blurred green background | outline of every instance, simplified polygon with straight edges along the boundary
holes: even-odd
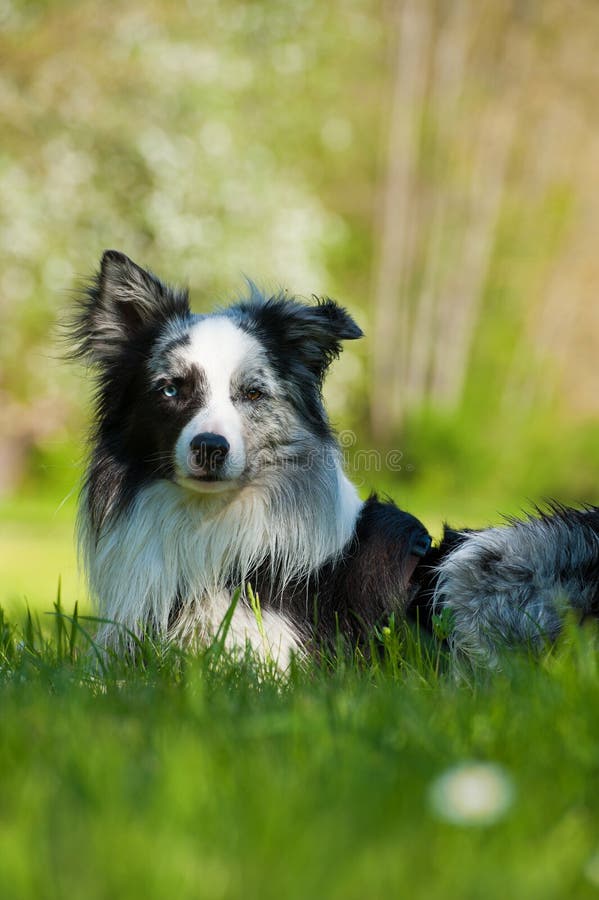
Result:
[[[472,526],[486,524],[549,496],[568,502],[598,502],[599,412],[599,140],[595,121],[599,95],[599,5],[588,0],[532,0],[528,2],[318,0],[190,0],[186,3],[0,0],[0,602],[50,608],[61,575],[65,603],[80,598],[72,546],[73,519],[86,429],[88,385],[83,373],[61,361],[55,326],[79,281],[93,272],[105,247],[117,247],[169,280],[190,285],[194,308],[203,311],[242,292],[244,273],[268,289],[283,286],[302,296],[329,294],[347,305],[365,329],[366,339],[348,348],[331,373],[326,399],[347,451],[348,468],[362,489],[386,490],[438,533],[443,519]]]

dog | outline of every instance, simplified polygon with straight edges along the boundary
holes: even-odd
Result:
[[[367,641],[372,628],[394,613],[403,616],[412,599],[411,576],[432,543],[426,529],[414,516],[374,496],[362,503],[343,471],[341,454],[322,402],[323,379],[345,340],[359,339],[363,333],[345,309],[327,298],[310,305],[284,295],[267,297],[250,283],[248,297],[207,316],[191,314],[187,292],[170,287],[118,251],[106,251],[98,273],[81,296],[69,329],[72,356],[85,360],[95,375],[95,400],[88,464],[79,503],[78,544],[91,595],[104,622],[97,637],[102,646],[120,652],[148,632],[187,647],[211,641],[238,595],[225,640],[233,651],[248,645],[282,667],[317,644],[333,644],[339,635],[353,642]]]
[[[99,271],[81,295],[69,329],[72,356],[89,364],[96,384],[89,456],[79,503],[78,545],[90,592],[102,621],[97,640],[108,650],[127,653],[145,633],[190,648],[210,643],[227,617],[225,644],[234,654],[249,647],[281,667],[321,646],[335,646],[340,637],[351,645],[367,645],[375,628],[393,616],[417,615],[423,625],[447,611],[453,624],[448,638],[453,657],[496,666],[500,647],[528,644],[537,647],[557,635],[565,608],[596,615],[599,608],[599,508],[579,510],[556,507],[535,517],[478,532],[447,530],[436,546],[421,521],[389,500],[361,499],[343,471],[341,452],[322,402],[323,380],[345,341],[359,339],[363,333],[348,312],[330,298],[307,304],[286,295],[266,296],[249,282],[247,297],[208,315],[191,314],[187,292],[171,287],[118,251],[105,251]]]

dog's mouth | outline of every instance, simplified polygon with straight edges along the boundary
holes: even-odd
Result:
[[[186,471],[176,473],[175,479],[177,483],[189,490],[199,493],[213,493],[232,490],[236,489],[239,485],[238,479],[234,478],[228,477],[222,473],[209,470],[197,469],[199,470],[189,469]]]
[[[231,480],[209,480],[193,478],[178,479],[178,483],[187,490],[199,494],[219,494],[233,491],[239,488],[238,482]]]
[[[190,473],[190,477],[197,481],[207,483],[214,483],[228,480],[216,472],[207,471],[196,473],[194,472]]]
[[[213,483],[226,482],[232,480],[222,465],[215,464],[193,457],[187,461],[185,476],[199,482],[208,484]]]

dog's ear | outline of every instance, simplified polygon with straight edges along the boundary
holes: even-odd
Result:
[[[338,357],[342,349],[342,341],[359,339],[364,334],[347,311],[333,300],[325,298],[318,300],[315,306],[304,306],[297,303],[297,318],[292,315],[286,337],[294,352],[298,354],[306,366],[322,379],[331,362]]]
[[[331,361],[340,354],[343,340],[356,340],[364,333],[345,309],[329,298],[320,299],[312,306],[281,296],[265,300],[257,294],[257,290],[252,285],[252,300],[248,303],[241,303],[238,308],[241,312],[249,315],[250,327],[257,332],[272,353],[282,359],[287,370],[299,362],[315,376],[322,380]]]
[[[163,283],[151,273],[140,267],[124,254],[114,250],[107,250],[103,255],[99,272],[84,294],[78,310],[69,328],[74,356],[84,358],[93,363],[102,363],[111,359],[129,342],[144,330],[175,317],[185,317],[189,315],[188,292],[176,290]]]

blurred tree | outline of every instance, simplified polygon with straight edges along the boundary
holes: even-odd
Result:
[[[326,5],[313,0],[190,0],[184,5],[120,0],[100,7],[89,0],[1,0],[0,5],[0,455],[0,489],[8,489],[35,467],[50,478],[39,457],[77,431],[84,406],[80,379],[58,360],[52,328],[78,278],[92,272],[103,249],[115,245],[170,279],[190,283],[195,306],[205,309],[243,289],[244,271],[266,287],[336,295],[367,325],[368,342],[346,351],[327,388],[334,416],[356,424],[369,417],[377,440],[391,440],[422,409],[447,417],[434,434],[455,432],[453,465],[471,465],[464,447],[484,431],[492,453],[496,434],[510,430],[515,449],[539,437],[529,420],[531,408],[550,411],[552,425],[572,419],[567,435],[598,413],[599,375],[595,362],[599,343],[597,228],[599,220],[599,149],[594,121],[597,98],[599,6],[582,0],[489,1],[461,0],[336,0]],[[418,427],[432,449],[435,435]]]
[[[548,392],[547,367],[526,365],[549,348],[555,360],[577,369],[573,341],[564,341],[564,323],[572,318],[567,309],[594,306],[586,279],[589,267],[567,255],[569,289],[557,297],[550,284],[556,276],[569,230],[588,202],[587,184],[597,180],[597,144],[574,111],[591,113],[590,71],[598,73],[590,36],[599,25],[599,8],[586,3],[515,3],[504,0],[479,5],[473,0],[405,0],[388,11],[394,54],[394,72],[387,131],[387,163],[382,185],[379,249],[373,284],[376,345],[370,388],[371,422],[378,439],[390,440],[411,410],[425,406],[453,411],[462,405],[482,325],[491,321],[490,298],[499,288],[508,295],[523,291],[502,316],[511,323],[512,339],[499,347],[506,385],[516,367],[530,386],[523,396]],[[565,131],[551,147],[546,139],[561,121]],[[594,202],[595,224],[586,218],[587,235],[596,234],[598,208]],[[503,233],[507,222],[519,239],[507,242]],[[551,334],[559,338],[559,348],[551,345]],[[582,15],[574,23],[572,5]],[[597,329],[589,342],[597,347]],[[596,399],[587,412],[597,413]],[[579,60],[571,54],[575,41]],[[514,358],[512,341],[520,347]],[[532,223],[536,212],[543,220]]]

